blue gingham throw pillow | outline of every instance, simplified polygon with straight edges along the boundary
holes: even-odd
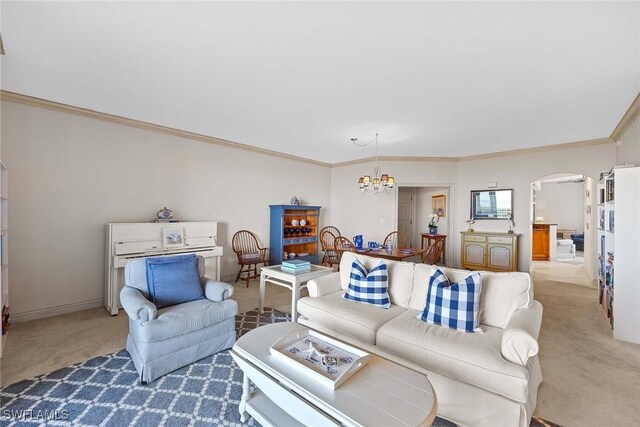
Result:
[[[437,325],[447,326],[453,329],[468,332],[482,332],[479,328],[479,301],[481,289],[481,276],[479,272],[473,273],[463,280],[452,284],[443,272],[437,268],[430,278],[425,309],[415,317],[420,320]]]
[[[390,307],[390,300],[388,292],[388,282],[387,265],[383,260],[376,266],[367,272],[366,268],[356,259],[354,259],[351,269],[349,284],[347,290],[343,296],[346,299],[358,302],[369,304],[387,309]]]

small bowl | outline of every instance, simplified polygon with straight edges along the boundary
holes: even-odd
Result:
[[[296,254],[292,252],[293,253],[289,253],[288,258],[290,259],[294,259],[296,256]]]
[[[297,226],[299,225],[299,221],[297,220],[292,220],[291,223],[292,226]]]

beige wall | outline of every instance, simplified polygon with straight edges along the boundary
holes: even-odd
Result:
[[[616,165],[631,164],[640,165],[640,116],[638,116],[625,132],[620,139],[621,144],[616,153]]]
[[[386,235],[397,228],[397,192],[377,196],[362,194],[357,186],[358,176],[370,174],[374,163],[362,163],[331,168],[331,220],[340,230],[342,234],[349,237],[359,234],[363,235],[365,241],[382,241]],[[457,164],[453,162],[388,161],[383,161],[381,165],[383,172],[394,176],[397,183],[403,187],[424,186],[442,187],[444,185],[455,185],[457,170]],[[422,219],[418,217],[416,229],[425,225]]]
[[[421,233],[425,233],[428,232],[428,216],[433,213],[432,200],[432,196],[444,194],[446,198],[446,216],[440,218],[438,224],[438,233],[448,235],[449,231],[448,225],[450,216],[449,203],[449,189],[446,187],[416,187],[416,236],[414,239],[418,248],[421,243]]]
[[[398,183],[408,186],[439,186],[452,184],[448,204],[450,213],[448,231],[453,251],[448,252],[447,260],[450,265],[459,265],[460,251],[460,231],[468,229],[465,221],[469,218],[470,204],[470,191],[487,188],[487,182],[497,182],[498,188],[514,188],[514,231],[522,234],[520,245],[519,266],[522,271],[529,271],[531,247],[530,224],[531,182],[545,176],[569,171],[597,178],[600,171],[609,169],[615,162],[615,144],[606,144],[587,147],[566,149],[486,159],[455,162],[388,161],[382,163],[383,170],[395,176]],[[361,195],[356,185],[359,176],[371,170],[372,163],[351,165],[333,168],[331,174],[332,183],[331,198],[332,214],[331,219],[345,235],[364,234],[366,240],[375,239],[380,240],[395,227],[396,207],[395,195],[373,196]],[[508,231],[507,221],[476,221],[474,228],[479,231]]]
[[[600,171],[608,169],[615,163],[615,148],[614,143],[587,147],[558,150],[482,160],[461,162],[459,166],[458,199],[460,212],[468,213],[470,208],[469,192],[472,190],[486,188],[487,182],[497,182],[499,188],[514,188],[514,210],[515,232],[522,233],[519,249],[519,270],[524,271],[529,270],[531,251],[530,212],[531,200],[531,182],[545,176],[569,171],[573,173],[594,177],[598,176]],[[508,227],[507,221],[477,221],[473,228],[478,231],[506,231]],[[458,215],[457,231],[466,229],[465,217]],[[460,248],[460,236],[456,233],[456,248]]]
[[[163,206],[171,208],[180,220],[220,220],[218,240],[224,247],[223,276],[234,275],[237,267],[229,241],[235,231],[245,228],[255,231],[264,245],[268,245],[269,204],[287,203],[293,193],[309,204],[328,206],[330,199],[330,168],[171,136],[83,117],[2,101],[2,157],[10,173],[10,294],[13,317],[17,319],[27,314],[42,315],[100,305],[102,300],[105,245],[105,223],[150,221]]]
[[[102,304],[104,257],[104,223],[151,220],[158,209],[166,205],[182,220],[220,220],[219,241],[225,247],[222,276],[234,275],[237,267],[229,244],[232,234],[243,227],[254,230],[266,246],[268,242],[268,204],[287,203],[293,193],[309,203],[323,206],[321,223],[336,225],[346,237],[362,233],[366,240],[381,241],[388,232],[397,228],[397,191],[381,196],[362,195],[356,185],[358,177],[371,171],[372,162],[331,168],[171,136],[83,117],[2,101],[2,157],[10,171],[11,291],[12,313],[16,319],[28,314],[45,316],[54,312],[69,311]],[[459,265],[460,231],[467,228],[470,190],[486,188],[488,182],[497,182],[500,188],[514,188],[516,232],[524,233],[520,248],[520,270],[528,270],[530,253],[529,208],[531,182],[543,176],[568,171],[594,177],[614,164],[617,153],[613,144],[463,162],[385,161],[380,164],[384,172],[392,174],[400,185],[420,187],[449,187],[447,202],[448,264]],[[474,227],[478,230],[507,231],[507,222],[479,220]]]
[[[585,183],[572,183],[541,182],[541,190],[536,193],[536,217],[541,216],[546,223],[558,224],[558,229],[572,229],[581,234],[584,227],[584,197]]]

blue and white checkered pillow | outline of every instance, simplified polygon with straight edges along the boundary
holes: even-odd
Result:
[[[347,290],[343,296],[346,299],[358,302],[369,304],[387,309],[390,307],[390,300],[388,292],[388,280],[387,267],[386,263],[382,261],[368,272],[362,264],[356,259],[354,259],[351,269],[349,284]]]
[[[434,324],[440,325],[467,332],[482,331],[477,328],[479,324],[479,301],[481,289],[481,276],[479,272],[473,273],[462,281],[452,284],[443,272],[436,267],[436,271],[430,277],[425,309],[416,316],[419,320]]]

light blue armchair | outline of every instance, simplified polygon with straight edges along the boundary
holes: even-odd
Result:
[[[151,302],[147,286],[145,259],[137,259],[128,262],[125,267],[125,285],[120,294],[120,300],[129,318],[129,331],[126,348],[130,354],[140,377],[140,381],[149,383],[166,374],[210,355],[231,347],[236,340],[235,323],[235,316],[238,310],[236,301],[228,298],[233,294],[233,286],[204,277],[204,258],[198,256],[198,268],[206,299],[198,300],[159,309]]]

